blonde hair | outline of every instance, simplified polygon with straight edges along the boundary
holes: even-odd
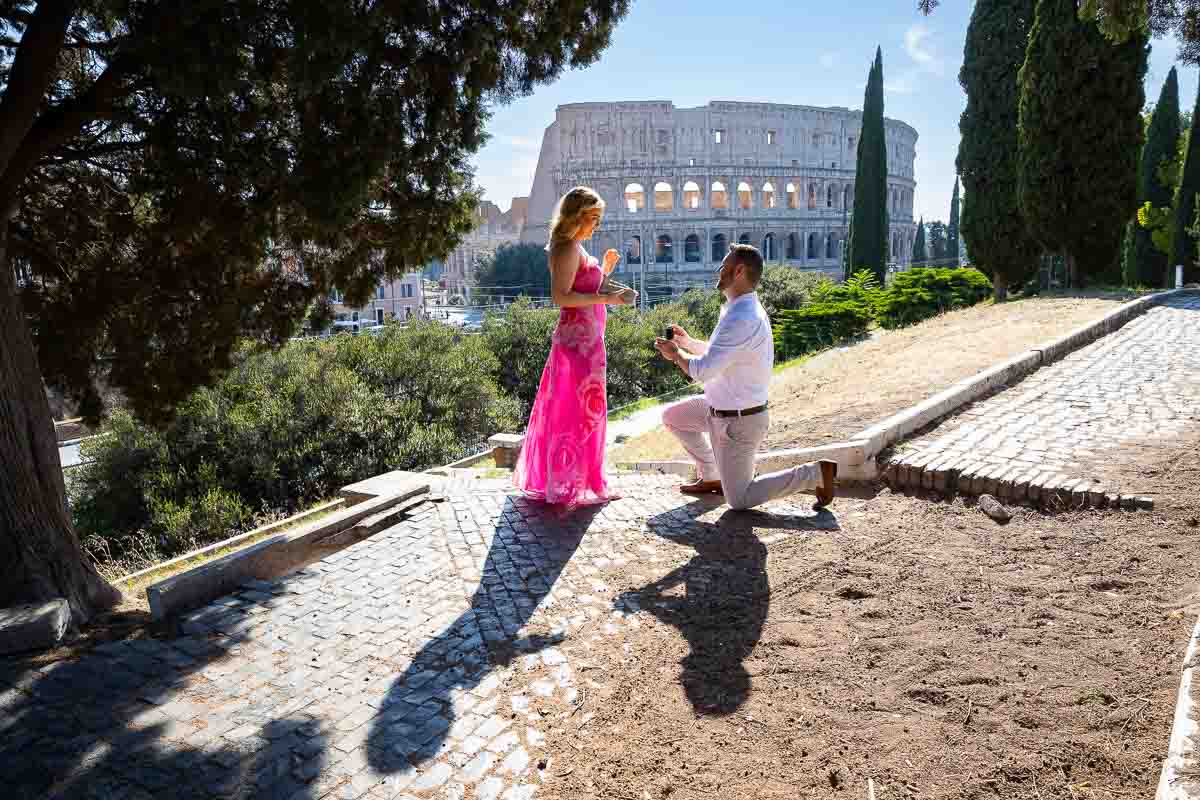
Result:
[[[598,207],[602,215],[605,208],[605,202],[595,191],[587,187],[579,186],[567,192],[559,201],[550,222],[550,234],[548,246],[564,242],[573,241],[584,224],[585,215]]]

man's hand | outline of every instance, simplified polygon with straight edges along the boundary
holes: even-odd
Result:
[[[680,348],[674,341],[661,338],[656,338],[654,345],[655,347],[665,360],[678,364],[681,359]]]
[[[686,352],[693,353],[697,352],[696,342],[684,328],[677,324],[672,324],[670,327],[673,333],[673,341],[677,344],[680,349]]]

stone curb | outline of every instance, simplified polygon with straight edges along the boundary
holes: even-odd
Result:
[[[859,481],[872,480],[876,477],[875,464],[865,458],[865,440],[856,441],[813,448],[779,450],[756,454],[756,463],[759,472],[771,472],[818,460],[830,460],[839,463],[838,480]],[[694,468],[691,461],[664,460],[656,461],[622,462],[615,464],[616,468],[629,471],[679,475],[684,478],[693,476]]]
[[[200,607],[236,589],[247,581],[272,579],[301,563],[314,546],[365,521],[369,530],[348,538],[355,540],[380,529],[380,514],[428,492],[431,484],[423,476],[406,473],[388,473],[341,490],[344,496],[349,495],[346,507],[327,517],[291,531],[284,532],[231,554],[149,585],[145,590],[153,619],[163,620]],[[381,491],[378,496],[366,495],[372,486]],[[407,485],[401,485],[400,474],[407,478]]]
[[[919,452],[890,459],[881,472],[891,487],[952,491],[975,495],[992,494],[1002,499],[1053,508],[1108,508],[1130,510],[1153,509],[1152,498],[1119,494],[1116,488],[1053,472],[984,464],[969,457],[945,458],[936,453]],[[977,374],[941,393],[885,420],[859,435],[870,440],[868,452],[873,459],[884,449],[980,397],[1020,379],[1117,330],[1149,309],[1176,295],[1194,292],[1189,289],[1176,289],[1145,296],[1123,305],[1098,320]]]
[[[161,563],[124,576],[114,581],[114,584],[126,583],[143,576],[218,550],[232,546],[248,539],[276,529],[291,526],[309,517],[329,511],[346,503],[345,499],[339,498],[279,521],[189,552]]]
[[[1197,711],[1191,693],[1198,647],[1200,643],[1200,620],[1193,629],[1185,655],[1167,754],[1164,760],[1156,793],[1155,800],[1189,800],[1200,795],[1194,769],[1189,770],[1188,762],[1195,753],[1195,738],[1200,730],[1196,717]]]

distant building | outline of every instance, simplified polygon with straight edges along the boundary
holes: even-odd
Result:
[[[857,146],[863,114],[857,110],[771,103],[713,102],[694,108],[679,108],[668,101],[578,103],[558,106],[554,121],[545,129],[521,240],[545,244],[549,219],[560,196],[574,185],[591,186],[606,200],[607,211],[588,248],[595,255],[613,247],[623,254],[618,273],[650,264],[669,282],[682,285],[707,279],[735,241],[757,245],[767,260],[841,276],[843,250],[853,203]],[[901,266],[909,263],[916,226],[912,213],[916,184],[913,172],[918,131],[902,121],[887,118],[885,125],[890,252]]]
[[[369,325],[383,324],[390,321],[402,322],[422,316],[425,303],[423,277],[420,272],[411,272],[398,279],[385,281],[377,287],[375,296],[362,307],[354,307],[344,304],[342,292],[335,291],[330,295],[336,321],[340,323],[361,323]]]
[[[503,213],[496,204],[490,201],[481,201],[475,212],[477,224],[474,230],[465,237],[460,245],[443,260],[433,263],[426,269],[431,272],[430,276],[438,279],[446,290],[448,296],[469,299],[474,281],[474,269],[478,261],[502,245],[519,242],[526,223],[528,208],[528,197],[517,197],[512,199],[510,210]]]

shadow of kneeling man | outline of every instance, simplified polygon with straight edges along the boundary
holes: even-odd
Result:
[[[727,715],[739,709],[749,696],[751,680],[743,662],[753,651],[760,638],[769,607],[770,588],[766,572],[767,551],[743,515],[728,511],[717,524],[692,522],[687,535],[669,537],[695,547],[696,555],[686,564],[641,589],[621,595],[617,604],[632,600],[661,621],[678,629],[690,645],[690,652],[682,661],[681,683],[690,702],[697,712],[709,715]]]

